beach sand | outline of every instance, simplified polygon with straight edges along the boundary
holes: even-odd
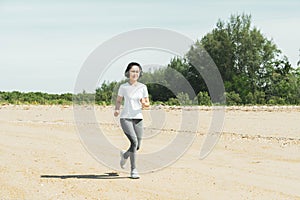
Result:
[[[171,165],[153,172],[141,174],[141,178],[137,180],[130,179],[128,172],[109,168],[98,162],[88,152],[81,141],[74,120],[73,106],[1,105],[0,110],[0,199],[105,199],[267,199],[300,199],[300,107],[230,107],[226,109],[223,131],[219,141],[211,153],[204,159],[199,159],[201,146],[209,129],[212,118],[212,110],[208,107],[201,107],[191,108],[190,112],[195,112],[199,113],[197,132],[186,130],[187,134],[196,134],[195,140],[191,146],[181,158]],[[177,130],[185,131],[181,129],[182,117],[182,108],[162,107],[153,107],[153,111],[144,111],[144,117],[145,133],[155,130],[159,133],[156,137],[144,138],[139,154],[149,153],[165,146],[176,133]],[[96,106],[95,111],[97,120],[110,141],[118,148],[123,149],[128,148],[128,142],[118,124],[118,120],[113,117],[112,107],[104,107]],[[163,120],[155,118],[155,114],[161,116]],[[195,120],[192,118],[187,121]]]

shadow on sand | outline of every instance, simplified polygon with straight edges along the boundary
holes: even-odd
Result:
[[[94,174],[88,175],[41,175],[40,178],[52,178],[67,179],[71,178],[84,179],[127,179],[131,177],[122,176],[121,178],[118,173],[112,172],[110,173],[106,173],[99,175],[92,175]]]

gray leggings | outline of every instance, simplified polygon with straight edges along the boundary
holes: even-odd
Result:
[[[135,159],[136,161],[136,151],[139,150],[143,133],[143,120],[141,119],[133,119],[121,118],[120,120],[121,126],[125,134],[129,140],[131,144],[128,150],[125,152],[124,157],[126,159],[130,156],[131,168],[132,169],[136,168]]]

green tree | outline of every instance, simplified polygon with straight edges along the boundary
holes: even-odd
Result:
[[[117,86],[117,82],[113,82],[109,83],[104,82],[101,86],[101,87],[96,89],[95,99],[96,103],[101,104],[109,105],[110,104],[116,99],[117,91],[116,92]]]
[[[241,104],[242,100],[239,95],[240,94],[238,94],[233,91],[232,91],[228,93],[226,91],[226,101],[227,105],[237,105]]]
[[[201,105],[211,105],[211,100],[208,93],[206,92],[199,92],[197,95],[198,104]]]
[[[209,54],[217,66],[223,79],[226,91],[229,92],[233,91],[239,95],[243,103],[247,103],[246,99],[249,97],[249,93],[253,94],[257,91],[264,91],[268,85],[269,73],[276,62],[280,62],[279,56],[281,52],[272,41],[266,38],[257,28],[252,26],[251,21],[251,16],[243,14],[241,15],[231,15],[230,19],[226,22],[219,20],[215,28],[201,39],[194,44],[187,55],[189,62],[196,62],[197,56],[191,56],[198,54],[203,50],[200,49],[204,48]],[[200,78],[197,82],[201,82]]]

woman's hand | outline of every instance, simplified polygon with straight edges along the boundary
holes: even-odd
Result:
[[[120,111],[121,110],[115,110],[114,112],[114,116],[117,117],[119,115]]]
[[[147,97],[145,98],[140,99],[140,101],[142,105],[142,109],[148,109],[150,105],[149,100],[149,98]]]

